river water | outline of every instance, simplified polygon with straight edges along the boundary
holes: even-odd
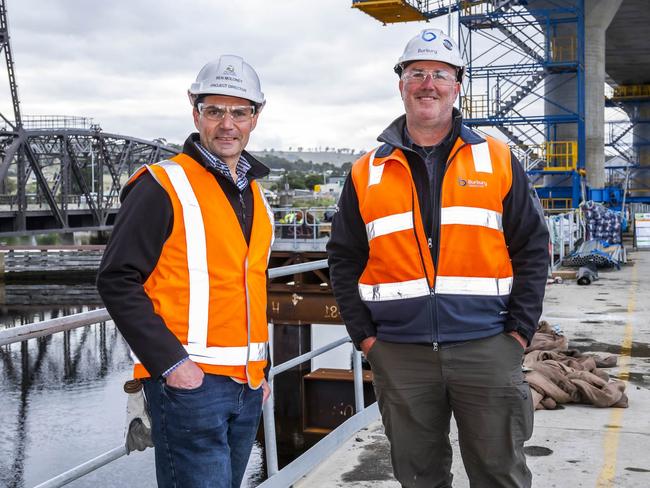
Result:
[[[123,445],[126,399],[122,384],[131,377],[132,365],[127,345],[111,321],[10,345],[0,347],[0,487],[17,488],[30,488],[118,446]],[[72,314],[103,306],[93,283],[76,280],[68,283],[0,283],[0,329]],[[155,487],[155,471],[152,448],[124,457],[70,484],[71,487]],[[348,344],[313,360],[310,368],[350,368],[350,352]],[[279,446],[281,467],[309,446],[298,447],[290,433],[288,440],[282,438],[282,431],[295,432],[295,426],[287,427],[289,421],[280,417]],[[243,487],[256,487],[265,477],[262,445],[255,443]],[[311,347],[316,348],[345,335],[344,327],[313,325],[311,329]]]
[[[30,488],[118,446],[123,445],[126,402],[123,383],[131,378],[132,364],[127,345],[111,321],[0,348],[0,488]],[[0,283],[0,329],[72,314],[103,306],[92,281],[74,280],[69,282],[15,283]],[[70,487],[143,488],[156,487],[153,448],[121,458],[69,484]],[[280,468],[310,446],[295,438],[295,420],[278,415],[276,422]],[[249,488],[257,486],[266,477],[263,446],[257,441],[253,448],[243,486]],[[350,345],[344,345],[313,360],[310,368],[350,368]],[[317,348],[346,335],[344,327],[313,325],[311,329],[311,348]],[[63,243],[63,236],[52,235],[39,237],[2,239],[0,245],[51,245]],[[76,245],[105,243],[105,236],[79,233],[73,237]],[[282,398],[277,398],[276,408],[282,409]],[[292,388],[300,389],[300,378]]]
[[[132,365],[126,344],[111,321],[0,348],[0,482],[0,486],[14,488],[32,487],[109,450],[123,444],[126,398],[122,388],[124,382],[130,378]],[[152,448],[124,457],[70,484],[71,487],[155,487],[155,472]],[[0,328],[8,327],[88,310],[88,306],[55,309],[51,307],[5,307],[0,309]],[[256,486],[264,476],[261,445],[255,445],[249,466],[245,486]],[[96,308],[102,305],[96,304],[89,307]]]

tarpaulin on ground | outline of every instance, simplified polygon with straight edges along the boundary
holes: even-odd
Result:
[[[524,356],[525,377],[531,388],[535,409],[554,409],[560,404],[574,403],[589,404],[599,407],[613,407],[628,408],[628,399],[625,393],[626,382],[610,378],[604,368],[616,366],[617,360],[616,356],[585,355],[576,350],[568,350],[568,339],[543,320]]]
[[[611,210],[601,204],[589,201],[582,206],[586,229],[586,240],[598,240],[605,241],[609,244],[620,244],[622,241],[622,216],[620,212]]]

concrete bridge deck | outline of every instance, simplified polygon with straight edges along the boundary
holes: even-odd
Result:
[[[600,409],[583,405],[568,405],[562,410],[536,411],[534,435],[527,444],[529,466],[534,476],[533,486],[548,488],[553,487],[644,488],[650,486],[650,303],[650,252],[634,252],[629,254],[633,263],[618,271],[600,272],[601,279],[589,286],[578,286],[573,280],[547,286],[543,318],[562,327],[570,341],[570,346],[586,351],[615,353],[619,355],[618,367],[606,370],[614,377],[629,378],[626,391],[629,398],[629,409]],[[389,448],[381,423],[377,421],[354,436],[317,469],[295,484],[295,488],[319,487],[396,488],[401,486],[393,479],[389,456]],[[453,425],[452,432],[454,488],[469,488],[458,447],[457,434]]]

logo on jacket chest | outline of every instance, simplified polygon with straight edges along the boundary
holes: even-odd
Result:
[[[487,188],[488,184],[488,182],[483,180],[479,180],[459,177],[458,182],[459,186],[463,187],[480,188]]]

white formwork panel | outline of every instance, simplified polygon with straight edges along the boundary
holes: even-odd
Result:
[[[634,229],[635,241],[637,249],[650,249],[650,213],[635,213],[635,225]]]

